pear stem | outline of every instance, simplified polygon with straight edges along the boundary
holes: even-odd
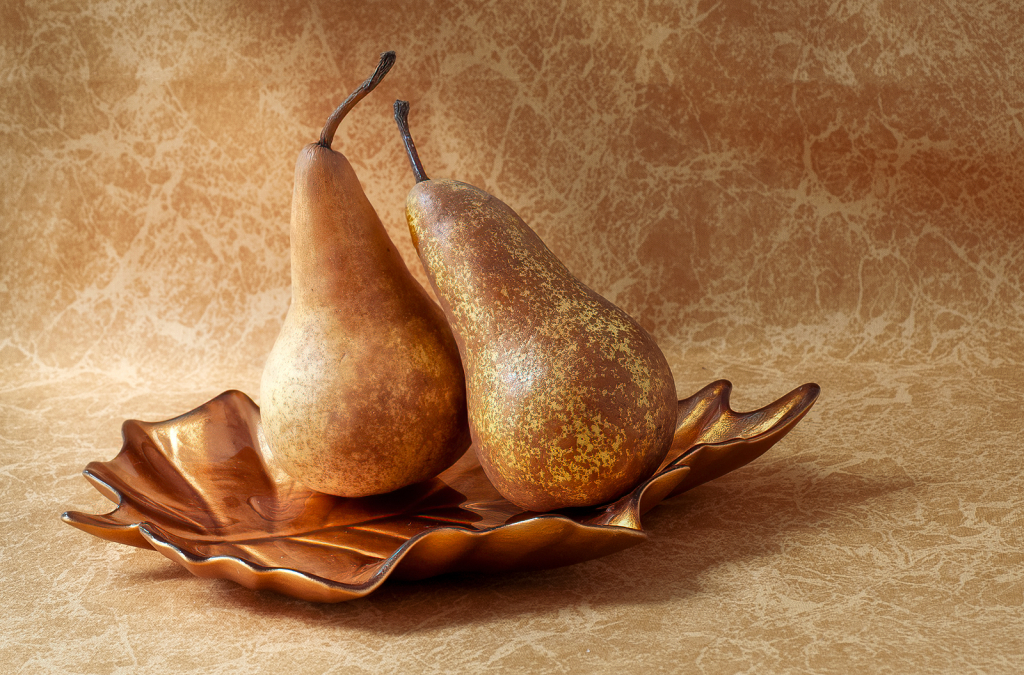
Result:
[[[417,183],[429,180],[424,170],[414,143],[409,130],[408,121],[408,116],[410,105],[408,101],[396,100],[394,106],[394,116],[397,124],[412,167],[413,172]]]
[[[379,62],[373,74],[348,96],[345,100],[329,117],[322,131],[318,144],[330,149],[336,131],[341,122],[348,113],[360,100],[380,83],[395,63],[396,56],[394,51],[389,51],[381,54]]]

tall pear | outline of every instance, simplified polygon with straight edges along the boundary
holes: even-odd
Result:
[[[671,369],[654,340],[632,317],[576,279],[510,207],[481,189],[453,180],[429,180],[423,171],[407,126],[408,102],[397,101],[394,110],[417,180],[407,199],[407,217],[414,244],[457,340],[466,374],[469,421],[474,446],[485,473],[504,498],[525,509],[537,511],[605,503],[619,497],[654,472],[665,457],[673,438],[678,403]]]
[[[383,54],[376,70],[329,118],[318,142],[305,146],[296,163],[291,219],[292,301],[280,333],[266,362],[261,383],[261,416],[266,438],[275,459],[287,473],[310,489],[346,497],[357,497],[388,492],[432,477],[451,465],[469,447],[464,378],[457,347],[442,312],[410,273],[367,198],[348,160],[330,147],[338,125],[351,108],[380,82],[394,62],[394,52]]]

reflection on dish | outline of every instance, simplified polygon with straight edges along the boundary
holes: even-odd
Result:
[[[743,466],[768,450],[806,414],[821,391],[816,384],[806,384],[758,411],[737,414],[729,406],[730,382],[718,380],[679,404],[676,433],[670,453],[655,475],[612,504],[546,513],[525,512],[502,498],[487,480],[471,448],[456,464],[432,480],[380,496],[346,499],[313,492],[292,481],[275,463],[263,439],[258,406],[242,392],[228,391],[190,412],[159,424],[127,420],[123,426],[124,447],[112,461],[88,463],[83,475],[118,507],[106,516],[67,511],[63,521],[103,539],[156,550],[200,576],[231,579],[251,589],[270,589],[306,600],[334,602],[368,595],[387,578],[419,579],[446,572],[522,570],[561,566],[603,556],[647,540],[640,516],[659,502]]]

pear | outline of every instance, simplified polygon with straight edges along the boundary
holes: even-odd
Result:
[[[614,500],[654,473],[665,457],[673,437],[677,413],[676,387],[667,360],[652,337],[629,315],[579,281],[509,206],[481,189],[453,180],[430,180],[424,172],[408,129],[408,102],[397,101],[394,111],[417,181],[407,197],[407,218],[412,239],[458,344],[466,376],[469,422],[474,447],[485,474],[503,497],[522,508],[535,511],[597,505]]]
[[[318,142],[305,146],[296,163],[290,230],[292,298],[283,326],[265,364],[260,389],[262,422],[269,450],[286,473],[313,490],[348,498],[384,493],[431,478],[455,462],[469,447],[464,378],[457,347],[442,312],[411,274],[367,198],[348,159],[330,148],[336,129],[349,110],[381,81],[394,62],[394,52],[383,53],[376,71],[329,118]]]

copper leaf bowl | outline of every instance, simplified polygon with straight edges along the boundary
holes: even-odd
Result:
[[[729,407],[730,382],[718,380],[680,403],[672,450],[656,474],[615,502],[597,507],[544,513],[525,512],[502,498],[486,478],[471,449],[453,466],[430,481],[371,498],[345,499],[310,491],[292,480],[276,465],[263,437],[258,406],[242,392],[228,391],[190,412],[159,424],[127,420],[122,427],[124,446],[112,461],[88,463],[83,475],[104,495],[119,505],[105,516],[66,511],[63,521],[105,540],[156,550],[201,577],[228,578],[252,589],[269,589],[311,601],[337,602],[368,595],[388,578],[419,579],[446,572],[471,570],[490,571],[536,569],[566,565],[606,555],[647,540],[640,516],[660,501],[728,473],[760,456],[792,429],[811,407],[821,390],[814,384],[804,385],[760,410],[739,414]]]

